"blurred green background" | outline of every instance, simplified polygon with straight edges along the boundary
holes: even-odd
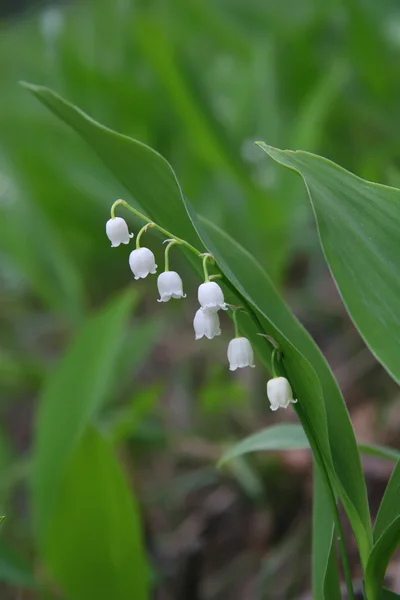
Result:
[[[194,342],[191,320],[196,309],[196,279],[175,249],[170,256],[184,279],[188,300],[159,306],[154,277],[135,283],[128,266],[128,247],[112,250],[104,232],[110,206],[117,197],[132,200],[85,145],[17,84],[22,79],[51,87],[105,125],[151,145],[170,161],[196,210],[222,227],[258,258],[326,354],[344,392],[359,439],[400,446],[400,413],[395,405],[397,391],[363,345],[345,313],[323,260],[306,192],[300,178],[270,162],[253,142],[258,139],[281,148],[302,149],[322,154],[362,177],[393,185],[400,183],[400,6],[396,0],[163,0],[82,0],[78,2],[3,2],[0,6],[0,513],[7,516],[0,530],[0,596],[2,600],[78,598],[69,582],[91,572],[84,555],[105,542],[97,532],[102,520],[95,484],[104,479],[99,495],[114,485],[114,467],[124,474],[121,485],[135,495],[134,516],[142,526],[143,557],[151,566],[152,596],[158,600],[251,600],[310,598],[311,457],[305,451],[272,456],[251,455],[220,471],[214,466],[229,443],[274,422],[294,419],[294,413],[271,414],[264,393],[267,374],[262,368],[233,375],[228,372],[225,351],[233,330],[228,318],[223,321],[223,335],[212,342]],[[101,468],[90,484],[97,439],[88,425],[71,466],[76,474],[68,488],[72,504],[79,499],[80,520],[71,523],[76,539],[57,529],[55,548],[40,548],[35,531],[31,481],[35,456],[35,424],[41,402],[55,407],[54,435],[49,437],[47,450],[51,458],[73,407],[96,405],[89,415],[110,450],[110,474]],[[372,505],[379,500],[391,467],[369,458],[365,463]],[[62,543],[82,545],[83,575],[73,563],[69,574],[57,576]],[[162,248],[156,236],[149,232],[147,241],[162,265]],[[111,325],[94,339],[109,316],[117,322]],[[122,212],[136,233],[141,224]],[[55,458],[48,468],[51,474],[59,469]],[[122,591],[115,599],[136,598]],[[111,559],[103,568],[112,571],[116,565]],[[60,380],[58,362],[67,365]],[[80,349],[68,350],[78,337]]]

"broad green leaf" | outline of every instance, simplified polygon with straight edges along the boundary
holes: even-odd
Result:
[[[400,381],[400,364],[397,358],[400,333],[400,322],[398,318],[398,299],[400,295],[400,279],[396,258],[400,253],[400,241],[398,233],[400,225],[400,190],[373,183],[361,179],[330,161],[315,155],[301,151],[278,150],[260,142],[260,147],[276,161],[300,173],[306,185],[315,215],[322,247],[328,264],[350,315],[370,349],[396,381]]]
[[[375,543],[370,554],[367,565],[364,582],[366,594],[368,600],[380,600],[382,588],[386,571],[390,561],[393,555],[400,543],[400,514],[392,522],[384,531]]]
[[[143,545],[139,508],[115,458],[110,444],[94,429],[88,428],[69,459],[67,467],[64,471],[55,509],[50,520],[49,532],[45,546],[45,558],[47,566],[68,600],[87,600],[91,598],[98,600],[109,600],[113,598],[120,600],[149,600],[149,571]]]
[[[310,445],[302,427],[298,424],[279,424],[268,427],[260,431],[245,438],[227,450],[218,463],[222,465],[231,460],[244,454],[257,451],[273,451],[310,448]],[[361,453],[396,462],[400,459],[400,451],[388,447],[369,444],[359,443],[358,446]]]
[[[400,494],[400,459],[394,469],[391,476],[382,499],[376,519],[373,534],[374,532],[374,540],[377,541],[383,534],[388,527],[396,518],[400,516],[400,504],[399,500]]]
[[[35,530],[39,541],[45,536],[49,519],[66,462],[86,427],[104,402],[110,392],[110,383],[125,336],[128,318],[133,302],[133,296],[130,291],[114,300],[87,321],[48,379],[40,401],[37,415],[32,478],[33,511]]]
[[[313,527],[312,550],[312,587],[314,600],[341,600],[340,583],[334,543],[334,524],[332,512],[327,494],[326,485],[319,471],[318,466],[314,464],[313,509]]]
[[[297,424],[278,424],[265,429],[242,440],[227,451],[222,457],[219,463],[221,465],[244,454],[256,451],[274,451],[294,449],[304,449],[310,447],[307,437],[304,432],[303,428]]]
[[[365,484],[353,429],[344,403],[334,378],[318,348],[284,303],[259,264],[237,243],[212,224],[197,217],[183,195],[174,172],[168,163],[157,153],[141,143],[106,129],[48,89],[25,84],[47,107],[76,130],[94,149],[118,179],[125,185],[132,195],[160,225],[201,248],[204,244],[214,256],[233,298],[245,304],[253,321],[243,315],[241,322],[243,330],[251,339],[263,362],[269,364],[271,350],[268,343],[256,336],[260,329],[273,336],[280,346],[284,356],[284,367],[299,401],[296,409],[317,459],[323,462],[339,494],[354,529],[364,565],[370,548],[371,531]]]

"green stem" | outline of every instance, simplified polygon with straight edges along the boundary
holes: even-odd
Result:
[[[111,208],[111,218],[115,218],[115,208],[120,205],[125,207],[147,223],[150,224],[157,229],[162,233],[168,238],[173,238],[192,252],[197,256],[201,256],[203,254],[193,246],[184,240],[175,236],[174,234],[163,228],[158,225],[139,211],[131,206],[124,200],[120,199],[115,202],[114,203]]]
[[[140,249],[140,241],[143,234],[144,233],[152,226],[154,226],[154,224],[153,223],[149,223],[142,227],[137,236],[136,241],[136,249]]]
[[[235,338],[241,337],[240,330],[239,331],[238,315],[237,317],[238,310],[234,309],[232,311],[232,317],[234,325],[235,333]]]
[[[112,205],[111,210],[111,218],[114,219],[115,217],[115,209],[118,205],[123,203],[125,201],[119,200],[118,200]]]
[[[279,358],[279,352],[275,347],[272,351],[271,358],[271,371],[274,378],[278,377],[277,371],[276,368],[276,363]]]
[[[170,249],[172,246],[180,243],[178,240],[174,239],[172,240],[170,240],[165,249],[165,270],[166,272],[169,271],[169,253]]]
[[[207,263],[208,259],[212,258],[211,255],[207,253],[208,254],[204,254],[203,259],[203,264],[204,278],[205,282],[209,282],[210,280],[209,276],[208,271]]]

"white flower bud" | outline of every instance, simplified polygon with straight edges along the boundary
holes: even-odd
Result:
[[[217,283],[213,281],[209,281],[204,283],[199,286],[198,291],[198,299],[201,306],[204,311],[209,312],[217,312],[221,309],[223,310],[227,310],[227,307],[224,298],[223,292],[221,288]]]
[[[108,237],[111,242],[112,247],[118,247],[121,243],[128,244],[133,235],[132,233],[129,233],[128,226],[126,222],[123,218],[119,217],[115,217],[107,221],[106,226],[106,233]]]
[[[221,334],[220,326],[219,317],[217,312],[209,312],[204,310],[201,308],[197,310],[194,318],[193,323],[195,334],[195,338],[196,340],[200,339],[204,336],[210,339],[214,338],[216,336]]]
[[[248,339],[243,337],[239,337],[231,340],[228,346],[227,354],[230,365],[229,367],[231,371],[249,366],[254,368],[254,357],[253,350],[250,343]]]
[[[267,382],[267,395],[271,405],[270,408],[274,411],[278,410],[280,407],[284,408],[288,407],[290,403],[295,403],[298,401],[293,399],[293,393],[289,382],[286,378],[282,377],[275,377]]]
[[[132,271],[134,275],[136,280],[140,278],[145,278],[149,273],[153,274],[156,272],[157,266],[155,263],[155,259],[154,255],[148,248],[142,247],[143,248],[136,249],[131,252],[129,258],[129,264]]]
[[[158,276],[157,285],[160,296],[159,302],[166,302],[173,298],[179,299],[180,298],[184,298],[187,296],[183,292],[183,285],[182,280],[178,273],[171,271],[165,271]]]

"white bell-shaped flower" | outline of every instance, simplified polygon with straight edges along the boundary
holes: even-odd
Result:
[[[132,271],[134,275],[136,280],[140,278],[145,278],[149,273],[152,274],[156,273],[157,266],[155,263],[155,258],[153,253],[148,248],[142,247],[131,251],[129,258],[129,264]]]
[[[227,307],[224,298],[223,292],[220,286],[216,282],[212,281],[208,281],[200,285],[198,289],[198,299],[201,306],[204,311],[209,312],[217,312],[221,309],[223,310],[227,310]]]
[[[298,401],[293,398],[293,393],[289,381],[284,377],[275,377],[267,382],[267,395],[270,402],[270,406],[271,410],[276,411],[280,407],[284,408],[288,407],[290,403],[295,403]]]
[[[177,299],[186,297],[186,294],[183,293],[183,285],[182,280],[178,273],[174,271],[165,271],[159,275],[157,281],[157,285],[160,296],[159,302],[166,302],[173,298]]]
[[[128,244],[133,235],[132,233],[129,233],[128,226],[126,222],[123,218],[119,217],[115,217],[108,220],[106,224],[106,233],[108,237],[111,242],[111,247],[118,247],[121,243]]]
[[[243,368],[248,366],[255,367],[254,363],[254,355],[252,347],[248,339],[243,337],[238,337],[231,340],[228,346],[227,354],[230,365],[229,367],[231,371],[235,371],[238,368]]]
[[[196,311],[196,313],[193,321],[193,325],[195,333],[195,339],[198,340],[204,336],[210,339],[221,334],[220,324],[219,317],[217,312],[212,312],[206,311],[201,308]]]

